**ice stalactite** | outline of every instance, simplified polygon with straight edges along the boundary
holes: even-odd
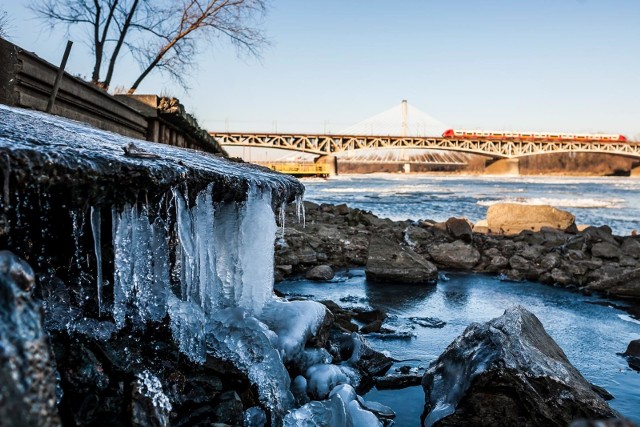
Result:
[[[94,248],[96,260],[96,279],[97,293],[99,312],[99,318],[102,314],[102,284],[103,279],[102,274],[102,266],[101,233],[101,217],[100,208],[96,208],[92,206],[90,210],[92,232],[94,241]]]

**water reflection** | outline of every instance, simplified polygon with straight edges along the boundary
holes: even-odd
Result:
[[[391,312],[406,311],[420,306],[434,294],[436,293],[437,289],[436,285],[426,284],[391,284],[365,281],[365,294],[368,301],[369,305],[375,308],[384,308]]]

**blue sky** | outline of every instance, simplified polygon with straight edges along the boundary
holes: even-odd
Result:
[[[264,27],[272,43],[260,61],[238,58],[225,41],[203,45],[198,68],[190,80],[192,89],[185,94],[172,80],[156,74],[142,85],[138,93],[162,93],[177,96],[209,130],[279,131],[336,132],[407,100],[413,106],[456,128],[622,133],[640,140],[640,0],[386,0],[273,0]],[[52,62],[59,63],[67,36],[62,29],[50,32],[26,8],[27,0],[17,0],[0,4],[10,14],[10,40]],[[90,75],[89,53],[77,34],[68,70],[75,74]],[[125,60],[117,71],[116,84],[128,85],[135,76],[136,65]]]

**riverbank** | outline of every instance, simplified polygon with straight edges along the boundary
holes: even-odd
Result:
[[[373,265],[368,263],[374,255],[376,268],[384,259],[406,269],[424,261],[438,268],[489,274],[513,281],[528,280],[588,293],[598,292],[626,301],[636,315],[640,293],[640,236],[615,236],[608,226],[588,227],[581,231],[573,230],[566,231],[547,229],[537,232],[525,231],[513,236],[490,234],[474,231],[475,225],[464,219],[452,218],[443,223],[428,220],[414,221],[395,221],[380,218],[367,211],[350,208],[346,204],[334,205],[304,202],[306,217],[304,224],[297,221],[297,212],[289,208],[286,213],[286,227],[283,238],[276,243],[275,280],[280,280],[292,274],[313,274],[312,269],[319,266],[326,266],[332,269],[359,266],[372,270]],[[410,272],[399,272],[406,275],[405,280],[398,276],[397,281],[413,281]],[[398,254],[406,254],[411,260],[398,261]],[[376,249],[375,255],[370,252],[372,241]]]

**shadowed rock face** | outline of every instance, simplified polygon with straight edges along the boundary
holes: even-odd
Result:
[[[41,317],[38,307],[30,297],[35,283],[33,271],[26,262],[7,251],[0,251],[0,424],[7,426],[56,426],[61,424],[57,414],[55,366],[50,350],[48,338],[41,325]]]
[[[512,425],[529,426],[566,426],[573,420],[582,418],[589,419],[611,418],[618,416],[569,362],[562,350],[545,331],[539,320],[532,313],[519,306],[505,310],[505,315],[483,324],[472,323],[429,368],[422,381],[426,396],[425,409],[422,417],[424,426],[508,426]]]
[[[39,280],[33,296],[42,298],[47,335],[42,331],[35,304],[30,300],[34,272],[11,257],[0,263],[0,333],[0,425],[58,425],[56,409],[64,425],[199,425],[226,421],[240,426],[243,415],[235,399],[225,399],[224,392],[235,392],[245,408],[269,404],[258,400],[255,385],[231,362],[209,354],[190,360],[180,338],[196,335],[178,329],[182,309],[193,309],[185,320],[203,321],[196,305],[182,300],[188,282],[182,265],[195,265],[185,252],[209,267],[211,259],[195,256],[195,236],[208,236],[201,246],[211,248],[241,247],[247,241],[239,242],[237,230],[260,228],[259,219],[276,228],[271,210],[302,195],[303,187],[296,179],[257,167],[232,162],[213,155],[126,138],[55,116],[0,106],[0,248],[8,248],[29,262]],[[63,395],[57,408],[53,361],[45,345],[50,337]],[[220,237],[213,239],[214,213],[219,213]],[[255,265],[262,251],[256,250],[248,266]],[[269,236],[265,248],[274,242]]]

